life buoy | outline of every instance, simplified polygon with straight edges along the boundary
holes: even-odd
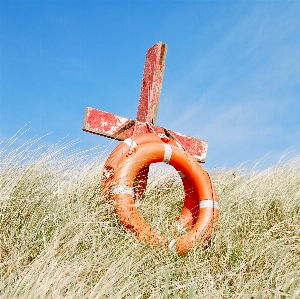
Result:
[[[209,175],[197,162],[194,158],[185,151],[175,146],[159,142],[137,145],[133,150],[122,157],[116,169],[112,178],[112,197],[115,208],[115,212],[122,225],[133,232],[139,240],[148,242],[154,246],[161,243],[167,244],[171,250],[176,250],[178,254],[185,254],[198,241],[204,241],[211,237],[213,227],[217,220],[219,214],[218,199],[214,194],[214,190]],[[198,201],[199,211],[197,219],[195,223],[187,233],[179,237],[173,238],[169,238],[153,230],[140,215],[134,201],[134,181],[138,173],[146,166],[158,162],[170,163],[176,170],[184,173],[185,177],[189,182],[195,191]]]
[[[165,143],[172,145],[172,146],[181,148],[181,145],[171,138],[169,138],[163,134],[149,133],[143,133],[135,136],[134,140],[129,138],[118,144],[115,149],[111,152],[106,161],[104,167],[102,174],[101,185],[102,190],[105,191],[110,192],[111,182],[116,168],[125,154],[127,154],[130,148],[134,148],[138,145],[142,144],[155,142],[164,144]],[[182,209],[177,219],[177,230],[182,233],[191,229],[197,220],[199,212],[199,204],[198,199],[190,182],[183,173],[180,173],[185,193],[185,197]],[[141,200],[147,185],[147,174],[149,170],[149,165],[145,165],[144,168],[139,171],[134,182],[135,202]]]

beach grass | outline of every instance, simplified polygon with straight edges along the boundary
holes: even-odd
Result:
[[[259,170],[259,165],[242,164],[233,168],[220,167],[210,171],[220,202],[220,216],[217,228],[207,248],[198,243],[187,255],[180,256],[161,247],[153,248],[146,244],[137,242],[133,235],[120,225],[113,212],[113,205],[109,200],[105,200],[100,188],[100,177],[106,153],[99,151],[80,151],[74,142],[63,141],[51,145],[41,144],[41,140],[30,140],[15,148],[12,140],[1,146],[0,185],[0,298],[153,298],[300,298],[300,156],[285,155],[276,165],[264,170]],[[145,196],[139,207],[140,213],[151,226],[166,234],[171,233],[183,202],[184,192],[175,170],[153,166]]]

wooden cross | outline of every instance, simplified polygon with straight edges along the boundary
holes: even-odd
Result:
[[[84,131],[115,139],[121,141],[131,137],[135,134],[154,132],[167,135],[167,136],[175,139],[180,145],[200,162],[205,162],[208,144],[207,141],[197,139],[162,127],[156,126],[156,121],[165,65],[165,61],[167,49],[167,45],[160,41],[147,51],[141,90],[136,120],[130,119],[90,107],[86,108],[83,126]]]

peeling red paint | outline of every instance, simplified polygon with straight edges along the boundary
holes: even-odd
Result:
[[[176,140],[180,142],[180,143],[184,148],[186,150],[200,162],[205,162],[207,151],[208,146],[208,142],[203,140],[202,140],[175,132],[171,130],[168,131],[174,136]]]
[[[123,140],[131,137],[135,131],[135,135],[154,131],[159,134],[169,134],[182,145],[185,150],[186,150],[200,162],[205,162],[208,144],[207,141],[201,140],[170,130],[157,126],[148,124],[144,122],[135,121],[127,118],[118,116],[111,113],[95,109],[96,108],[86,108],[85,118],[83,126],[83,130],[89,132],[110,138],[122,141]]]
[[[84,120],[83,130],[89,132],[104,136],[106,137],[115,138],[115,136],[119,134],[126,128],[131,126],[135,122],[131,120],[108,112],[87,107]]]
[[[139,103],[137,115],[137,120],[143,122],[148,122],[152,124],[156,124],[157,113],[162,85],[163,76],[165,67],[165,60],[167,49],[167,45],[163,43],[159,42],[152,47],[147,51],[143,77]]]
[[[83,129],[85,131],[121,141],[134,135],[155,131],[157,134],[164,134],[175,139],[180,145],[200,162],[205,162],[208,144],[207,141],[201,140],[161,127],[155,126],[162,85],[163,76],[165,65],[165,60],[167,49],[167,45],[163,43],[159,42],[147,51],[139,103],[137,115],[137,119],[133,120],[100,110],[93,108],[86,108],[84,120]]]

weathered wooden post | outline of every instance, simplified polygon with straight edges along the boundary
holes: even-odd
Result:
[[[167,49],[167,45],[160,41],[147,51],[146,59],[138,108],[136,120],[134,120],[90,107],[86,108],[83,126],[84,131],[100,135],[106,137],[122,141],[133,136],[135,127],[135,134],[145,133],[154,131],[159,134],[171,135],[180,145],[200,162],[205,162],[208,144],[207,141],[197,139],[162,127],[156,126],[156,122],[165,65],[165,61]]]

